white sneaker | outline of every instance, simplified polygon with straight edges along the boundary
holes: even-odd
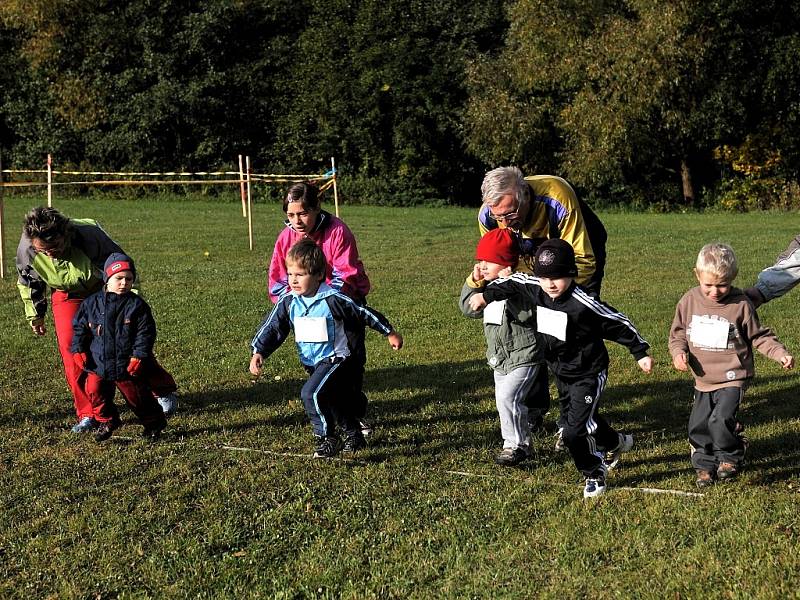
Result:
[[[586,479],[583,494],[584,498],[596,497],[604,494],[606,490],[605,474],[596,474]]]
[[[560,427],[556,434],[556,439],[554,447],[555,452],[564,452],[566,449],[563,439],[563,427]]]
[[[158,397],[157,400],[162,409],[164,416],[168,418],[174,415],[177,410],[178,406],[178,400],[176,394],[171,393],[166,396]]]
[[[83,417],[70,429],[74,433],[87,433],[93,430],[99,423],[92,417]]]
[[[606,452],[603,462],[607,470],[613,469],[618,463],[623,453],[631,450],[634,444],[633,436],[628,434],[618,434],[620,438],[618,446],[614,449]]]

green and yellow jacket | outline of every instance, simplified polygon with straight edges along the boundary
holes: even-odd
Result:
[[[30,321],[44,317],[47,310],[47,288],[64,291],[77,297],[86,297],[103,287],[102,271],[105,261],[110,254],[123,251],[93,219],[70,219],[70,229],[63,255],[56,259],[36,252],[29,237],[23,233],[18,246],[16,257],[16,266],[18,273],[18,288],[24,304],[26,318]]]

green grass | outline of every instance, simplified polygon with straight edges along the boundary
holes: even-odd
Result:
[[[265,268],[281,220],[278,206],[256,206],[256,252],[248,251],[246,224],[236,203],[61,200],[56,204],[72,217],[94,216],[135,259],[159,327],[157,354],[179,383],[182,405],[162,441],[152,446],[141,441],[129,410],[122,413],[127,426],[103,446],[68,433],[74,419],[51,328],[44,339],[34,338],[24,320],[13,274],[0,283],[0,452],[0,596],[32,598],[189,597],[363,598],[688,597],[796,597],[800,444],[796,377],[759,355],[757,380],[748,392],[741,413],[751,439],[748,468],[739,480],[693,496],[644,493],[643,487],[696,493],[685,432],[691,403],[691,378],[671,369],[665,343],[676,300],[693,284],[691,268],[701,244],[717,239],[731,243],[740,255],[739,285],[747,286],[797,232],[797,215],[602,215],[609,231],[609,256],[603,298],[630,316],[653,346],[657,372],[645,376],[623,348],[611,344],[610,382],[602,406],[614,424],[636,436],[637,444],[609,480],[614,489],[596,501],[583,501],[578,474],[567,457],[552,453],[552,437],[537,438],[535,459],[514,470],[492,464],[500,439],[480,322],[462,318],[456,304],[461,284],[471,265],[477,233],[474,209],[342,207],[342,215],[354,231],[374,286],[369,302],[387,315],[405,337],[406,348],[394,353],[382,337],[369,333],[366,386],[378,428],[370,448],[353,461],[313,461],[311,433],[297,396],[305,376],[289,343],[266,362],[265,375],[255,383],[248,374],[249,341],[267,306]],[[800,292],[763,307],[761,317],[800,356]],[[38,200],[6,198],[7,255],[13,256],[23,212]]]

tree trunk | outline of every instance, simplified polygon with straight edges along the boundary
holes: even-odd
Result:
[[[690,207],[694,205],[695,195],[692,180],[691,171],[686,157],[681,159],[681,173],[683,196],[685,205]]]

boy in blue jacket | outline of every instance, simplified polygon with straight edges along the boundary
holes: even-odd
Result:
[[[144,427],[142,436],[155,441],[166,426],[165,414],[155,399],[144,375],[153,357],[153,348],[156,336],[156,327],[149,305],[140,297],[131,291],[135,277],[135,267],[132,259],[123,253],[112,253],[105,262],[103,273],[104,287],[83,302],[73,321],[73,339],[71,349],[76,363],[86,374],[85,389],[92,403],[93,417],[99,424],[95,430],[95,440],[101,442],[111,437],[114,430],[121,426],[121,419],[113,400],[116,386]]]
[[[358,370],[364,362],[363,345],[358,343],[366,324],[387,337],[394,350],[402,348],[403,340],[383,315],[371,308],[361,305],[325,284],[326,262],[322,249],[311,239],[302,239],[291,247],[286,258],[289,292],[283,295],[261,324],[252,342],[252,356],[248,370],[254,375],[259,376],[265,359],[276,350],[293,330],[300,359],[309,376],[301,391],[301,398],[317,439],[314,458],[331,458],[341,451],[354,452],[365,447],[366,443],[360,428],[355,400],[359,396],[356,386]],[[344,448],[337,432],[337,423],[345,432]]]

